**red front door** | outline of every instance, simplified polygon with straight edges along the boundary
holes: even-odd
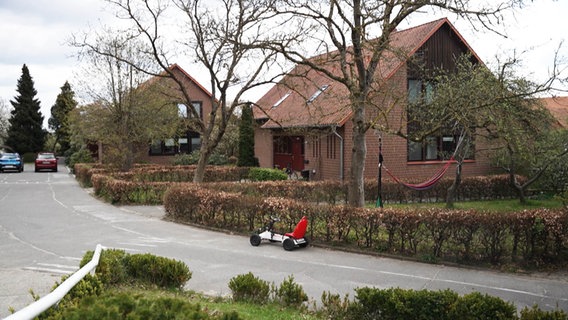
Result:
[[[274,166],[278,168],[286,168],[290,165],[294,171],[300,171],[304,169],[304,136],[274,136]]]

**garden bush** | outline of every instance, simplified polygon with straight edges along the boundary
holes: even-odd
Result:
[[[124,250],[114,249],[106,249],[101,251],[99,262],[96,268],[96,276],[106,285],[114,285],[128,282],[128,275],[125,267],[127,254]],[[80,262],[80,267],[82,267],[91,261],[94,253],[93,251],[87,251]]]
[[[452,311],[452,315],[454,319],[473,320],[500,320],[517,319],[517,314],[515,306],[512,303],[506,302],[500,298],[477,292],[473,292],[462,296]]]
[[[254,276],[250,271],[250,273],[238,275],[230,279],[228,286],[232,292],[232,296],[235,301],[242,301],[262,304],[268,302],[270,291],[270,284],[266,281]]]
[[[536,305],[531,308],[526,307],[521,310],[520,316],[520,320],[568,320],[568,314],[562,310],[558,309],[550,311],[543,311]]]
[[[95,301],[104,291],[104,285],[98,277],[88,274],[80,281],[54,306],[41,313],[37,318],[41,320],[46,319],[66,319],[63,315],[67,310],[75,308],[85,300],[94,297]],[[56,282],[52,290],[54,290],[62,283],[70,277],[70,275],[66,275],[61,278],[61,282]]]
[[[72,320],[124,319],[161,319],[165,320],[172,319],[231,319],[235,320],[239,319],[238,315],[234,312],[228,314],[218,313],[214,315],[210,314],[198,304],[192,303],[181,297],[165,297],[149,298],[141,294],[132,295],[128,293],[116,293],[114,294],[106,294],[96,298],[88,297],[84,299],[75,307],[66,308],[61,314],[47,318],[53,320],[65,319]]]
[[[183,287],[186,282],[191,278],[192,274],[186,264],[180,261],[175,260],[150,254],[134,254],[128,256],[126,260],[126,267],[128,276],[132,279],[151,284],[164,288],[174,288],[178,289]]]
[[[461,296],[451,290],[432,291],[428,290],[418,290],[395,288],[383,289],[364,287],[355,289],[356,294],[354,300],[350,300],[347,295],[342,299],[339,295],[323,292],[322,297],[322,307],[318,309],[318,314],[327,319],[344,320],[376,319],[387,320],[441,320],[445,319],[476,320],[518,320],[568,320],[568,315],[562,310],[543,311],[536,305],[531,308],[526,307],[522,309],[519,316],[514,305],[497,297],[475,292]]]
[[[145,283],[164,288],[182,288],[186,282],[191,279],[192,274],[186,264],[180,261],[148,254],[127,254],[124,250],[114,249],[104,249],[101,254],[95,274],[105,285],[114,285],[132,283]],[[84,256],[81,262],[81,267],[90,261],[93,255],[93,251],[88,251]]]
[[[419,290],[419,291],[396,288],[392,288],[383,290],[365,287],[356,289],[355,301],[350,307],[348,311],[348,319],[375,319],[396,320],[400,319],[417,320],[427,320],[432,319],[443,320],[464,319],[466,318],[456,317],[451,312],[459,297],[456,293],[450,290],[438,291]]]
[[[283,171],[278,169],[262,168],[252,167],[254,168],[250,168],[248,178],[253,181],[267,181],[288,180],[288,175]]]
[[[297,307],[301,306],[304,302],[308,301],[308,296],[304,291],[301,285],[295,283],[293,275],[291,275],[286,279],[285,279],[275,291],[276,300],[280,303],[285,306],[290,306]]]

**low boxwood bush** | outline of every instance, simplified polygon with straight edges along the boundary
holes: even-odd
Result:
[[[65,319],[61,316],[66,310],[77,307],[84,299],[92,297],[97,297],[104,293],[104,285],[98,277],[90,274],[88,274],[80,281],[54,306],[41,313],[38,319]],[[52,289],[52,292],[54,290],[62,283],[70,277],[70,275],[66,275],[61,277],[61,282],[56,282]]]
[[[262,304],[268,302],[270,291],[270,283],[255,276],[250,272],[250,273],[238,275],[230,279],[228,286],[232,292],[232,296],[235,301],[242,301]]]
[[[127,254],[124,250],[112,249],[106,249],[101,252],[98,264],[96,268],[96,276],[106,285],[114,285],[124,283],[126,283],[128,279],[128,275],[125,267]],[[82,267],[92,260],[94,252],[92,251],[87,251],[80,262],[80,267]]]
[[[499,298],[476,292],[460,296],[456,292],[449,290],[434,291],[424,290],[410,290],[398,288],[381,289],[364,287],[355,289],[356,295],[354,300],[350,300],[347,295],[342,300],[338,294],[322,293],[322,307],[318,310],[318,314],[327,319],[342,320],[378,319],[385,320],[442,320],[446,319],[475,320],[568,320],[568,315],[562,310],[543,311],[537,305],[530,308],[525,307],[518,316],[514,305]]]
[[[191,279],[192,274],[186,264],[181,261],[153,255],[149,254],[135,254],[131,255],[126,253],[122,250],[112,249],[102,251],[99,262],[95,273],[101,280],[104,284],[113,285],[132,283],[144,283],[158,286],[164,288],[182,288],[186,282]],[[93,251],[89,251],[84,256],[81,262],[81,267],[90,261],[93,255]]]
[[[280,303],[285,306],[292,306],[297,307],[301,306],[304,302],[308,301],[308,296],[304,291],[301,285],[294,282],[294,278],[291,274],[287,279],[285,279],[275,291],[276,300]]]
[[[228,314],[219,313],[215,314],[210,314],[198,304],[191,303],[187,299],[180,297],[164,297],[148,298],[142,294],[118,293],[106,294],[95,298],[91,297],[84,298],[76,307],[65,308],[61,314],[45,319],[60,320],[58,319],[75,320],[123,319],[159,319],[163,320],[176,319],[229,319],[236,320],[240,319],[236,312],[232,312]]]
[[[506,302],[500,298],[477,292],[472,292],[474,293],[467,294],[460,298],[459,301],[452,311],[452,314],[455,319],[474,320],[500,320],[517,319],[516,307],[512,303]]]
[[[568,314],[562,310],[558,309],[550,311],[545,311],[541,310],[538,306],[534,306],[531,308],[525,307],[521,312],[520,320],[568,320]]]
[[[180,288],[191,278],[192,274],[186,264],[180,261],[175,260],[150,254],[134,254],[127,257],[126,262],[126,266],[127,272],[130,278],[158,286],[164,288]]]
[[[365,287],[356,289],[356,301],[352,304],[348,310],[348,319],[375,319],[396,320],[400,319],[417,320],[421,320],[434,319],[441,320],[466,319],[459,317],[455,318],[451,311],[459,298],[458,294],[450,290],[438,291],[418,290],[406,290],[398,288],[392,288],[383,290]]]
[[[254,167],[250,168],[248,178],[253,181],[267,181],[288,180],[288,175],[283,171],[278,169],[262,168],[258,168]]]

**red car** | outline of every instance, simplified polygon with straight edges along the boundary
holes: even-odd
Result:
[[[43,152],[38,154],[36,159],[35,160],[35,172],[37,172],[44,169],[48,169],[53,171],[56,172],[58,171],[57,163],[57,159],[54,154],[54,153]]]

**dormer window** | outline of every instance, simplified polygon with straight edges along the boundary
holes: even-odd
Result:
[[[330,86],[328,85],[324,85],[316,91],[307,101],[308,104],[312,102],[323,92]]]
[[[279,106],[287,97],[291,95],[291,91],[290,91],[287,93],[276,102],[272,107],[273,108],[275,108]]]

